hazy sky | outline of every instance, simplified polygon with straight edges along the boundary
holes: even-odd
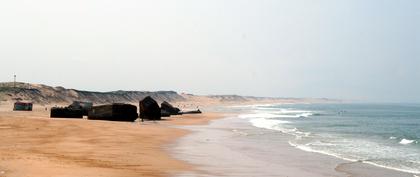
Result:
[[[375,101],[420,102],[420,0],[206,0],[73,0],[69,1],[53,0],[13,0],[0,2],[0,81],[13,81],[13,74],[17,74],[19,81],[98,91],[125,90],[170,90],[200,94],[235,94],[261,96],[299,97],[323,97]]]

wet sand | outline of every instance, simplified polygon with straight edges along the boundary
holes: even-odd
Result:
[[[109,177],[168,176],[185,171],[193,170],[191,166],[186,163],[171,157],[166,150],[166,146],[178,138],[185,135],[188,131],[171,127],[175,124],[181,125],[204,124],[209,120],[220,117],[216,114],[190,115],[170,118],[166,121],[152,122],[137,122],[133,123],[127,122],[96,121],[81,119],[49,119],[49,112],[40,107],[32,112],[13,112],[3,106],[0,111],[0,133],[1,137],[0,148],[0,177],[44,177],[48,176],[61,177],[79,176],[88,177]]]
[[[258,129],[235,119],[221,119],[227,117],[232,117],[234,114],[208,113],[200,115],[190,115],[176,116],[164,121],[152,122],[124,122],[94,121],[82,119],[49,119],[49,112],[40,107],[32,112],[13,112],[3,106],[0,110],[0,177],[68,177],[72,176],[95,177],[101,176],[105,177],[164,176],[290,176],[309,176],[322,177],[326,176],[383,177],[412,177],[412,175],[361,163],[354,163],[321,154],[307,152],[291,147],[288,143],[289,135],[263,129]]]
[[[195,165],[198,170],[194,172],[187,172],[177,175],[181,177],[189,176],[194,177],[239,176],[243,177],[262,176],[277,176],[300,177],[304,176],[319,177],[328,177],[332,176],[343,177],[413,177],[413,175],[358,162],[351,162],[325,155],[316,153],[303,151],[289,145],[288,141],[293,137],[289,135],[276,131],[261,129],[252,126],[239,118],[227,118],[213,121],[209,125],[195,126],[184,126],[182,128],[194,132],[179,139],[172,149],[174,156]]]

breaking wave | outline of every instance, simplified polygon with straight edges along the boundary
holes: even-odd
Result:
[[[341,134],[329,134],[332,132],[346,131],[360,128],[359,124],[355,124],[353,121],[345,122],[341,119],[344,113],[337,114],[336,110],[309,111],[307,110],[288,108],[282,108],[282,106],[272,106],[262,105],[252,107],[251,113],[239,115],[239,117],[247,120],[255,127],[278,131],[295,136],[295,139],[288,142],[292,146],[305,151],[319,153],[350,161],[358,161],[389,169],[416,174],[420,174],[420,169],[417,168],[420,164],[418,157],[409,154],[418,154],[418,152],[412,150],[420,142],[415,138],[403,138],[403,136],[396,134],[391,134],[395,136],[386,136],[381,140],[376,141],[375,137],[361,137],[345,140]],[[316,129],[310,127],[311,123],[301,124],[308,121],[317,123],[322,126],[327,127],[320,132]],[[338,126],[338,123],[353,126]],[[366,115],[357,115],[356,119]],[[362,121],[369,121],[365,117]],[[346,114],[349,112],[343,112]]]
[[[413,140],[406,139],[402,139],[399,143],[405,145],[412,144],[413,143],[417,143],[417,141]]]

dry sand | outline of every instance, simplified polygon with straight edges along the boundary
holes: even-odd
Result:
[[[226,114],[214,113],[207,113],[200,115],[189,115],[175,116],[164,121],[152,122],[138,122],[132,123],[124,122],[97,121],[82,119],[49,119],[49,110],[45,112],[44,107],[37,107],[31,112],[11,112],[12,106],[2,104],[0,108],[0,177],[114,177],[163,176],[197,176],[220,176],[210,174],[205,166],[193,166],[187,162],[175,159],[167,149],[174,146],[175,140],[188,134],[190,130],[180,129],[186,125],[205,125],[211,120],[226,117]],[[405,174],[357,163],[349,163],[327,156],[310,153],[298,150],[289,146],[286,138],[282,141],[282,146],[276,146],[284,160],[280,161],[279,166],[276,170],[283,171],[285,176],[408,176]],[[245,170],[240,169],[255,165],[253,160],[252,164],[235,166],[223,165],[223,160],[218,162],[218,168],[228,168],[225,175],[229,175],[228,171],[240,170],[237,174],[244,174]],[[210,146],[204,152],[206,157],[214,153],[224,152]],[[199,139],[188,143],[202,142],[202,135],[195,133],[181,139],[187,138],[193,135]],[[199,153],[189,155],[186,159],[200,156],[200,161],[207,161]],[[198,147],[196,143],[188,147],[193,154]],[[194,109],[198,103],[179,103],[184,104]],[[193,126],[201,130],[203,126]],[[215,135],[213,131],[207,138]],[[239,160],[240,164],[248,161]],[[254,174],[263,174],[259,171]],[[197,165],[201,163],[190,162]],[[213,104],[205,104],[204,107]],[[302,163],[303,159],[308,163]]]
[[[174,173],[192,170],[191,166],[181,161],[173,159],[165,150],[165,146],[187,133],[186,130],[172,128],[172,125],[180,125],[203,124],[222,115],[216,114],[190,115],[171,118],[167,121],[153,122],[137,122],[133,123],[123,122],[97,121],[78,119],[49,119],[49,112],[40,107],[36,108],[33,112],[15,112],[9,111],[11,107],[2,107],[0,111],[0,133],[1,137],[0,148],[0,177],[46,177],[50,176],[59,177],[75,176],[92,177],[109,177],[167,176]]]

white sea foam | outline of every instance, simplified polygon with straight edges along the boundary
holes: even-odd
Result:
[[[279,110],[279,108],[273,107],[258,107],[257,110]]]
[[[306,112],[306,113],[299,114],[296,116],[301,117],[308,117],[313,115],[314,114],[310,112]]]
[[[409,169],[405,169],[393,167],[387,165],[383,165],[373,162],[366,160],[360,160],[343,157],[343,156],[338,154],[332,153],[326,151],[316,150],[308,146],[311,144],[301,145],[300,145],[290,142],[292,141],[287,142],[292,146],[296,148],[304,151],[322,154],[331,156],[348,161],[355,162],[360,161],[360,162],[372,165],[383,168],[385,168],[398,171],[414,174],[420,174],[420,172],[419,170]],[[416,177],[416,175],[413,176]]]
[[[414,170],[403,169],[389,166],[385,165],[378,164],[373,162],[367,161],[362,161],[362,163],[364,163],[372,165],[379,167],[393,170],[403,172],[414,174],[420,174],[420,171],[416,170],[412,169]]]
[[[241,118],[247,119],[250,118],[274,118],[279,117],[279,115],[268,113],[257,113],[253,114],[243,114],[238,116]]]
[[[278,105],[279,104],[253,104],[249,105],[239,105],[229,106],[227,107],[236,108],[255,108],[266,107],[270,107]]]
[[[318,141],[314,141],[316,142],[309,143],[306,145],[321,146],[337,146],[337,144],[324,142]]]
[[[313,114],[311,113],[300,113],[302,114],[288,115],[278,115],[275,117],[280,118],[307,118]]]
[[[265,107],[254,107],[253,113],[242,115],[239,117],[248,119],[251,124],[256,127],[279,131],[287,134],[294,135],[296,139],[288,142],[292,146],[305,151],[323,154],[354,162],[358,161],[385,168],[415,174],[420,174],[420,170],[415,168],[415,164],[395,162],[387,159],[390,158],[387,154],[397,155],[399,159],[405,159],[404,162],[411,158],[407,156],[405,152],[398,151],[391,146],[383,146],[374,142],[364,141],[356,143],[353,139],[347,140],[340,139],[338,140],[323,134],[322,137],[328,140],[324,141],[308,142],[321,135],[317,133],[313,135],[309,132],[305,132],[292,127],[294,122],[290,118],[303,118],[320,115],[318,111],[311,111],[285,108]],[[402,139],[398,136],[390,136],[389,140],[402,140],[398,143],[405,145],[419,143],[418,141],[409,139]],[[412,158],[413,162],[418,163],[418,158]],[[375,152],[370,151],[374,148]],[[385,155],[381,152],[387,152]],[[371,160],[365,160],[369,158]],[[285,120],[290,120],[290,122]]]
[[[258,118],[260,119],[251,119],[250,121],[252,125],[256,127],[261,128],[279,131],[283,133],[289,134],[295,136],[297,140],[298,139],[302,139],[304,137],[309,137],[311,134],[311,132],[306,132],[300,131],[296,128],[288,128],[284,127],[284,124],[288,124],[291,122],[287,121],[274,119]]]
[[[271,108],[258,108],[257,112],[258,111],[268,112],[282,114],[288,114],[299,113],[312,112],[310,111],[304,110],[288,109]],[[276,111],[271,111],[274,110]]]
[[[250,122],[256,127],[260,128],[264,128],[273,130],[277,130],[282,131],[282,129],[279,129],[279,125],[281,124],[285,124],[290,123],[289,121],[279,120],[273,119],[260,118],[256,119],[251,119]]]
[[[245,114],[239,115],[239,118],[249,119],[250,118],[305,118],[309,117],[314,114],[310,112],[305,112],[303,113],[290,115],[288,114],[277,114],[273,113],[261,112],[262,113]]]
[[[299,145],[291,142],[291,141],[287,142],[292,146],[299,149],[304,151],[318,153],[331,156],[345,160],[350,161],[352,161],[355,162],[359,160],[353,159],[345,158],[333,153],[325,152],[327,151],[316,150],[312,148],[307,145]]]
[[[308,113],[312,113],[312,111],[305,110],[289,109],[270,108],[258,108],[258,109],[254,111],[258,113],[264,112],[265,113],[267,112],[277,114],[293,114]]]
[[[405,145],[410,144],[416,142],[415,140],[403,139],[398,143]]]
[[[284,113],[307,113],[312,111],[303,110],[289,109],[281,109],[281,112]]]
[[[305,118],[314,114],[311,111],[291,109],[282,109],[276,108],[276,112],[269,109],[265,110],[255,110],[253,114],[247,114],[239,115],[239,117],[245,119],[249,119],[249,122],[254,126],[259,128],[263,128],[273,130],[281,131],[281,132],[293,135],[297,138],[307,137],[311,135],[311,132],[306,132],[298,131],[297,128],[287,128],[282,124],[288,124],[292,122],[284,120],[280,120],[277,118]]]

